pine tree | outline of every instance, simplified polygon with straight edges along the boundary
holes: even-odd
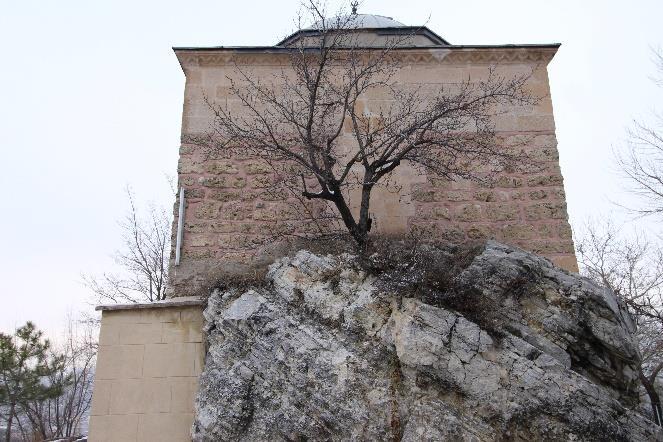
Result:
[[[14,335],[0,333],[0,406],[8,408],[6,427],[5,441],[9,442],[11,438],[12,425],[17,417],[20,407],[29,401],[42,400],[58,397],[69,381],[68,377],[56,383],[46,381],[48,376],[60,370],[64,362],[63,357],[52,354],[49,340],[43,338],[43,332],[37,329],[33,323],[28,322],[23,326],[17,329]]]

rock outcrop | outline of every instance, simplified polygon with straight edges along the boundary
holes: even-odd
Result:
[[[549,440],[663,440],[661,430],[635,411],[638,399],[635,365],[639,355],[632,337],[633,323],[613,294],[583,278],[558,269],[544,258],[490,241],[482,251],[452,278],[447,292],[431,299],[388,289],[389,281],[361,270],[351,256],[318,256],[302,250],[293,258],[283,258],[270,267],[267,287],[245,291],[217,291],[211,295],[205,314],[208,345],[205,368],[201,378],[192,433],[195,441],[242,440],[372,440],[438,441]]]

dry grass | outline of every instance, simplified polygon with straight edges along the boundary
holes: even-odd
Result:
[[[380,290],[404,297],[413,297],[431,305],[456,311],[477,324],[497,338],[502,335],[500,321],[501,300],[489,297],[460,281],[459,276],[485,248],[485,242],[479,241],[456,244],[447,242],[426,240],[423,235],[416,232],[405,236],[373,236],[364,250],[359,250],[353,240],[348,236],[339,235],[322,238],[291,241],[280,244],[260,259],[255,260],[251,265],[231,266],[210,276],[204,288],[209,294],[213,289],[246,291],[251,288],[265,287],[268,283],[265,278],[269,265],[280,257],[293,255],[299,250],[305,249],[319,255],[337,255],[348,253],[358,257],[352,264],[377,277],[376,282]]]

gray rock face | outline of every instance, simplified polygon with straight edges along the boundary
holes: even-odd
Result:
[[[205,313],[209,350],[196,403],[196,417],[192,432],[195,441],[243,440],[254,441],[344,440],[467,441],[520,440],[663,440],[660,430],[634,410],[638,399],[634,363],[639,357],[631,335],[633,323],[612,294],[584,279],[553,267],[546,259],[490,241],[470,265],[454,277],[455,302],[428,302],[390,292],[375,278],[356,268],[350,256],[317,256],[302,250],[293,258],[284,258],[272,265],[268,274],[270,285],[265,289],[212,294]],[[472,304],[489,305],[489,309],[472,309]]]

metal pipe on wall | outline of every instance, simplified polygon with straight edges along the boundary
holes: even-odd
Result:
[[[179,194],[179,206],[178,217],[177,236],[176,240],[175,261],[175,266],[179,265],[180,261],[180,254],[183,234],[184,222],[184,213],[185,203],[184,188],[181,186]]]

